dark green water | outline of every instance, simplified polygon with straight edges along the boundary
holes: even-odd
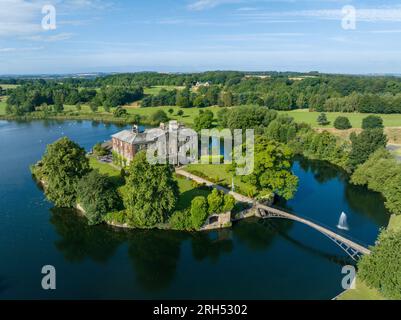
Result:
[[[342,251],[326,237],[305,226],[285,220],[263,221],[258,220],[246,221],[235,225],[233,229],[217,232],[192,234],[162,231],[123,231],[117,232],[106,226],[88,227],[83,219],[76,216],[73,212],[57,209],[45,200],[42,192],[31,178],[28,166],[41,158],[46,145],[65,135],[78,142],[87,149],[95,143],[104,140],[120,129],[114,126],[88,122],[0,122],[0,299],[83,298],[117,298],[140,299],[164,298],[283,299],[329,299],[341,292],[342,266],[351,263]],[[343,210],[348,214],[350,230],[344,234],[365,243],[374,244],[379,228],[388,225],[388,216],[381,197],[362,188],[357,188],[348,184],[346,175],[337,169],[324,163],[301,160],[294,163],[294,171],[300,178],[300,188],[295,199],[281,206],[333,228],[337,225],[340,214]],[[57,290],[44,292],[41,287],[41,268],[45,265],[54,265],[57,271]]]

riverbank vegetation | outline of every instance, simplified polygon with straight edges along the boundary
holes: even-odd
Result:
[[[364,256],[358,263],[358,275],[369,287],[377,289],[385,297],[389,299],[401,299],[401,253],[400,249],[401,245],[401,231],[385,230],[379,236],[376,246],[373,247],[371,255]]]
[[[31,167],[32,174],[42,184],[47,198],[59,207],[68,208],[78,208],[88,220],[88,224],[93,225],[105,222],[115,225],[133,228],[155,228],[183,230],[196,230],[202,227],[209,215],[223,213],[231,211],[236,203],[233,197],[196,184],[176,175],[172,166],[168,165],[150,165],[146,160],[146,154],[142,152],[138,153],[131,164],[125,169],[120,170],[111,164],[99,162],[94,156],[87,157],[84,149],[65,137],[48,146],[42,160],[35,165]],[[201,214],[197,208],[195,199],[205,199],[207,210]]]

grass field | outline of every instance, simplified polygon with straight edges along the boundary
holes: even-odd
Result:
[[[158,110],[162,110],[166,112],[166,113],[170,119],[177,120],[185,124],[192,124],[195,117],[199,115],[199,110],[211,110],[217,117],[217,112],[222,108],[216,107],[211,107],[199,109],[200,108],[185,108],[165,106],[166,107],[160,107],[138,108],[126,108],[129,114],[137,114],[141,116],[141,117],[150,118],[152,114]],[[184,112],[184,116],[178,116],[177,113],[180,109]],[[168,111],[170,109],[174,110],[171,115]]]
[[[226,165],[222,164],[221,165],[209,164],[191,164],[187,166],[186,165],[185,170],[196,175],[203,177],[215,183],[231,188],[232,184],[232,180],[233,174],[227,170],[229,170],[230,165]],[[237,192],[247,196],[254,191],[253,187],[241,181],[240,177],[236,176],[234,179],[234,184]]]
[[[152,86],[152,87],[144,89],[144,93],[148,95],[157,95],[162,89],[171,90],[178,89],[182,89],[185,87],[177,86]]]
[[[2,100],[0,100],[0,115],[5,115],[6,113],[5,108],[6,110],[6,103],[4,99]]]
[[[178,183],[180,194],[180,195],[176,209],[177,210],[181,210],[185,209],[190,208],[192,199],[193,199],[198,196],[203,196],[207,197],[209,195],[210,191],[205,189],[198,188],[193,186],[192,181],[182,177],[176,175],[176,179]]]
[[[293,111],[280,111],[279,114],[287,114],[293,117],[296,122],[304,122],[309,124],[314,127],[323,127],[318,125],[317,120],[320,112],[310,112],[307,110],[295,110]],[[324,128],[333,128],[333,124],[335,120],[338,116],[344,116],[348,117],[351,123],[354,128],[361,128],[362,124],[362,120],[370,114],[354,113],[345,113],[327,112],[326,114],[330,124]],[[380,114],[379,116],[383,119],[385,127],[401,127],[401,114]]]
[[[350,290],[348,290],[338,297],[337,300],[385,300],[381,294],[376,290],[375,289],[371,289],[368,287],[362,282],[357,280],[356,287],[356,289]]]
[[[13,89],[19,86],[20,85],[6,84],[0,84],[0,87],[4,89]]]

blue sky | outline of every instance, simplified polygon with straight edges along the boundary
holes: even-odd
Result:
[[[0,74],[67,73],[104,71],[109,72],[141,71],[145,70],[164,71],[197,71],[222,69],[239,70],[317,71],[336,73],[401,73],[401,1],[385,0],[318,0],[115,0],[0,0]],[[42,6],[51,3],[57,10],[56,30],[45,31],[41,28]],[[342,22],[344,15],[341,9],[349,4],[356,9],[356,29],[343,29]]]

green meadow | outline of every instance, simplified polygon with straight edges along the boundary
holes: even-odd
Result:
[[[279,111],[280,114],[287,114],[294,118],[295,122],[304,122],[309,124],[314,127],[322,127],[317,123],[317,119],[321,112],[310,112],[307,110],[295,110],[293,111]],[[361,128],[362,124],[362,120],[370,114],[358,113],[347,113],[327,112],[326,114],[328,119],[331,123],[326,128],[333,128],[333,124],[335,120],[338,116],[344,116],[348,117],[351,123],[354,128]],[[401,114],[375,114],[382,118],[384,122],[385,127],[401,127]]]
[[[156,95],[163,89],[168,90],[181,89],[185,88],[182,86],[153,86],[149,88],[144,88],[144,93],[147,95]]]

